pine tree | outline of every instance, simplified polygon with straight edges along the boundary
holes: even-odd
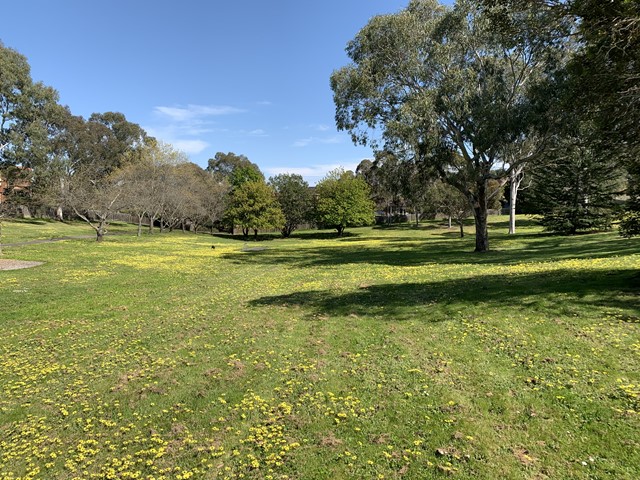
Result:
[[[565,139],[557,143],[550,153],[545,168],[538,170],[533,194],[542,216],[542,222],[546,230],[566,234],[607,230],[611,228],[614,212],[616,195],[621,191],[621,172],[618,162],[611,158],[603,158],[595,153],[586,143],[571,139]]]

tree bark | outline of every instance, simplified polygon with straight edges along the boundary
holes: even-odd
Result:
[[[509,221],[509,234],[516,234],[516,227],[515,223],[516,215],[516,208],[517,194],[521,183],[524,177],[524,165],[521,165],[511,171],[510,178],[510,195],[509,202],[510,206]]]
[[[487,194],[486,187],[487,189],[486,181],[483,180],[477,183],[477,195],[474,204],[474,215],[476,232],[475,239],[476,239],[474,252],[487,252],[489,249],[488,227]]]
[[[141,236],[142,224],[142,218],[143,216],[139,214],[138,217],[138,224],[137,233],[137,237],[139,237]]]
[[[107,223],[106,216],[104,217],[99,217],[98,225],[94,227],[94,228],[96,232],[96,241],[98,242],[102,242],[104,238],[104,236],[106,232]]]
[[[338,233],[338,237],[341,237],[344,231],[345,226],[339,225],[336,227],[336,229]]]
[[[459,221],[458,223],[459,223],[460,234],[460,238],[464,238],[464,225],[463,221]]]

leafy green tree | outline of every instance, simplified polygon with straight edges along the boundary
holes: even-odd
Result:
[[[242,226],[243,234],[246,238],[252,228],[257,239],[258,230],[262,229],[281,228],[286,221],[275,194],[274,190],[263,181],[247,181],[236,187],[232,191],[230,198],[230,204],[227,212],[227,216],[233,219],[234,224]]]
[[[147,147],[155,143],[154,139],[147,137],[143,130],[135,124],[126,121],[124,115],[112,113],[105,114],[112,122],[108,122],[97,114],[93,115],[94,120],[88,121],[81,117],[72,115],[69,109],[58,112],[57,131],[51,138],[52,150],[47,163],[34,168],[40,201],[59,210],[58,217],[62,218],[62,203],[71,211],[82,210],[80,205],[71,206],[68,193],[70,188],[77,188],[88,180],[97,184],[111,176],[119,169],[131,163],[144,163],[144,157]],[[128,136],[121,135],[121,140],[117,137],[115,132],[121,129],[135,133]],[[81,177],[74,181],[74,176],[81,172]],[[87,198],[85,194],[74,198]],[[88,194],[92,189],[86,189],[84,193]],[[103,190],[94,188],[95,193]]]
[[[626,210],[622,217],[620,224],[620,234],[627,238],[640,235],[640,162],[635,163],[630,163],[628,170],[628,187],[627,191],[628,199],[626,206]]]
[[[279,174],[269,179],[269,184],[274,190],[285,218],[285,222],[282,231],[283,237],[288,238],[295,229],[301,224],[310,220],[313,209],[313,201],[309,186],[302,176],[295,174]]]
[[[425,162],[420,162],[415,160],[404,161],[399,164],[401,169],[402,179],[402,194],[408,207],[413,211],[416,217],[416,227],[419,223],[421,214],[426,213],[433,213],[433,209],[429,205],[429,189],[437,179],[437,173]]]
[[[0,168],[0,255],[2,255],[2,231],[4,218],[15,216],[20,207],[28,203],[28,200],[31,195],[31,190],[30,186],[33,181],[33,169],[10,165],[4,168]]]
[[[503,178],[520,163],[530,159],[516,159],[503,170],[496,168],[504,163],[502,153],[504,148],[528,133],[541,113],[536,107],[541,96],[539,91],[556,69],[561,49],[542,37],[521,36],[517,38],[502,36],[474,1],[460,0],[452,10],[432,0],[417,0],[397,14],[374,17],[348,45],[347,52],[353,63],[333,73],[331,79],[338,129],[350,131],[354,142],[392,150],[401,158],[428,162],[446,182],[458,189],[472,203],[476,229],[476,251],[487,251],[489,247],[487,224],[488,182],[491,178]]]
[[[591,150],[598,156],[615,159],[630,172],[640,170],[640,140],[637,127],[640,122],[640,2],[624,0],[609,0],[605,2],[598,0],[482,0],[486,11],[493,16],[495,27],[507,32],[526,30],[532,36],[554,36],[557,44],[567,46],[573,52],[564,72],[559,76],[563,81],[554,100],[565,114],[560,125],[577,121],[591,123],[593,128],[587,132]],[[634,224],[634,218],[640,218],[640,210],[635,210],[633,201],[627,204],[628,213],[622,224],[622,231]],[[532,21],[541,9],[548,11],[548,21],[541,23]],[[632,174],[629,178],[629,196],[640,187],[634,185],[640,177]]]
[[[407,166],[392,152],[384,150],[375,152],[373,163],[369,160],[363,160],[358,166],[356,170],[356,175],[362,177],[367,183],[371,189],[372,194],[371,196],[376,205],[376,209],[384,211],[387,218],[387,223],[392,223],[397,217],[397,208],[404,205],[404,194],[407,192],[406,177]]]
[[[151,139],[142,127],[126,119],[125,115],[119,112],[107,112],[105,113],[93,113],[88,120],[88,124],[96,123],[105,126],[109,131],[109,136],[103,139],[105,152],[105,156],[114,162],[114,167],[118,168],[128,162],[134,162],[138,159],[142,149]]]
[[[30,160],[47,157],[49,147],[49,129],[55,113],[59,108],[58,101],[58,93],[53,89],[38,82],[33,82],[30,71],[30,67],[26,58],[16,51],[4,46],[0,41],[0,165],[21,165],[25,167],[32,167]]]
[[[228,179],[231,184],[231,177],[236,170],[243,168],[260,172],[259,167],[253,163],[244,155],[238,155],[232,152],[225,153],[221,152],[217,152],[214,157],[208,160],[208,165],[206,169],[208,172],[215,176],[220,176]],[[259,175],[263,178],[262,174]]]
[[[364,159],[356,166],[356,175],[364,180],[370,188],[371,193],[371,197],[375,204],[376,211],[383,211],[387,213],[393,201],[392,196],[387,189],[384,176],[380,170],[378,163],[374,160],[368,159]]]
[[[453,220],[459,225],[460,238],[464,237],[464,220],[472,214],[472,209],[467,198],[450,185],[438,180],[432,183],[426,190],[427,200],[433,207],[438,214],[445,216],[448,220],[450,229]]]
[[[208,160],[208,165],[206,169],[218,183],[228,185],[231,193],[245,182],[260,182],[264,183],[264,176],[257,165],[253,163],[244,155],[238,155],[232,152],[225,153],[221,152],[217,152],[214,157]],[[222,217],[220,224],[223,228],[233,230],[233,226],[237,224],[232,214],[233,210],[227,210]]]
[[[622,178],[621,171],[615,159],[598,156],[592,147],[582,138],[561,138],[549,153],[543,169],[538,170],[533,193],[542,216],[542,223],[547,230],[564,234],[572,234],[610,229],[616,206],[615,197],[622,192]]]
[[[264,182],[264,176],[257,166],[253,165],[247,166],[242,166],[236,167],[230,175],[228,180],[233,188],[237,188],[244,183],[249,182]]]
[[[355,176],[352,172],[341,169],[337,169],[328,173],[317,185],[315,190],[316,196],[316,213],[318,224],[334,227],[338,233],[341,237],[346,227],[368,225],[373,223],[375,205],[370,196],[370,188],[362,178]]]

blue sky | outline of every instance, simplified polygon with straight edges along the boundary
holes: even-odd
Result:
[[[19,0],[4,4],[0,41],[28,57],[33,78],[57,89],[62,103],[68,105],[74,114],[88,116],[93,112],[119,111],[153,135],[186,152],[192,161],[204,167],[217,151],[242,153],[261,168],[267,177],[282,172],[300,173],[312,184],[337,165],[353,170],[361,159],[371,157],[370,149],[353,146],[347,133],[336,131],[329,79],[332,71],[349,63],[343,48],[373,15],[400,11],[409,0],[326,0],[322,1],[266,0],[225,1],[213,0],[154,1],[116,0],[101,2],[82,0]]]

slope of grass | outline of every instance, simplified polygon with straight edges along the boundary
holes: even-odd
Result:
[[[353,229],[341,240],[326,232],[302,232],[289,239],[246,243],[224,236],[169,235],[108,237],[103,244],[82,240],[5,249],[6,257],[46,262],[34,269],[0,272],[0,478],[214,478],[295,479],[386,478],[640,478],[640,316],[638,301],[640,242],[611,233],[574,237],[551,237],[530,224],[513,237],[496,218],[490,235],[494,251],[484,255],[472,254],[473,237],[461,238],[437,225]]]
[[[47,219],[33,218],[35,219],[2,219],[2,233],[1,244],[10,244],[40,240],[45,240],[64,237],[87,236],[94,236],[95,232],[86,222],[76,221],[71,221],[63,222]],[[120,222],[113,222],[108,229],[110,233],[135,233],[136,227]]]

